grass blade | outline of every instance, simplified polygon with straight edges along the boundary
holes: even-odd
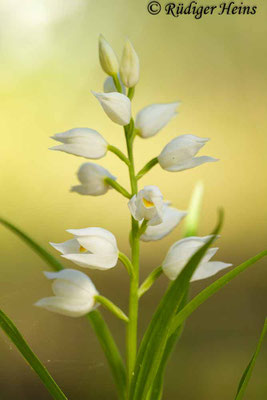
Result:
[[[67,398],[53,379],[45,367],[33,352],[24,339],[16,327],[13,323],[1,309],[0,312],[0,326],[9,338],[14,344],[31,367],[37,374],[40,378],[47,389],[53,398],[57,400],[67,400]]]
[[[120,398],[121,399],[125,399],[126,395],[126,373],[124,365],[122,359],[112,336],[103,318],[98,310],[93,310],[95,311],[90,312],[87,316],[97,336],[103,351],[106,357],[110,367]]]
[[[251,359],[242,376],[240,381],[235,399],[235,400],[239,400],[243,399],[244,393],[252,374],[254,366],[255,366],[256,360],[261,348],[261,346],[267,331],[267,319],[265,319],[264,327],[263,327],[260,338],[259,339],[256,350]]]
[[[267,250],[265,250],[238,266],[214,282],[202,291],[189,302],[174,318],[170,332],[171,333],[175,331],[198,307],[214,294],[218,291],[229,282],[237,276],[259,260],[267,255]]]
[[[130,400],[144,400],[147,396],[156,374],[159,367],[160,363],[169,334],[169,328],[177,310],[183,298],[185,291],[192,276],[205,253],[214,240],[221,227],[223,216],[221,211],[218,224],[210,240],[193,255],[182,271],[169,287],[161,301],[148,327],[141,343],[137,358],[135,370],[131,385]]]
[[[53,256],[42,247],[36,242],[26,234],[23,232],[18,228],[6,220],[2,218],[0,218],[0,223],[10,230],[23,240],[28,246],[32,248],[34,252],[35,252],[47,263],[56,271],[63,269],[63,265]]]
[[[126,374],[124,365],[119,351],[109,329],[99,311],[94,311],[89,314],[88,317],[102,347],[104,351],[118,390],[121,395],[126,385],[126,380],[125,376]],[[63,265],[53,256],[31,238],[11,223],[1,218],[0,217],[0,222],[19,237],[27,244],[51,267],[56,271],[63,269]]]

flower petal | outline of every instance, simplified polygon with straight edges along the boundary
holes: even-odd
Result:
[[[218,261],[212,261],[205,263],[201,263],[194,273],[192,278],[191,281],[195,281],[208,278],[216,274],[220,271],[233,265],[231,264]]]

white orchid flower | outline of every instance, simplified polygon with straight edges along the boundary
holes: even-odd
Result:
[[[79,169],[77,174],[78,178],[81,183],[81,185],[72,186],[71,191],[76,192],[82,195],[89,195],[96,196],[105,194],[111,187],[105,180],[106,177],[116,180],[116,178],[107,170],[101,166],[93,163],[88,162],[81,165]]]
[[[62,151],[68,153],[79,156],[91,159],[98,159],[104,157],[107,151],[108,144],[104,138],[96,131],[92,129],[86,128],[75,128],[62,133],[55,134],[52,138],[57,141],[63,143],[63,144],[50,148],[50,150]]]
[[[93,269],[106,270],[114,267],[117,263],[119,253],[115,236],[107,230],[97,227],[89,227],[91,228],[77,229],[70,229],[66,231],[75,236],[74,238],[62,243],[50,243],[53,247],[61,253],[63,258],[67,259],[82,267]]]
[[[159,165],[164,169],[172,172],[181,171],[186,169],[190,169],[207,162],[214,162],[219,160],[212,157],[205,156],[194,157],[198,152],[209,140],[208,138],[202,138],[192,135],[182,135],[175,138],[170,142],[166,145],[158,157]]]
[[[129,98],[125,95],[117,92],[105,93],[98,93],[91,91],[94,95],[99,101],[103,109],[109,118],[114,122],[120,125],[124,126],[129,124],[131,117],[131,102]]]
[[[139,73],[140,75],[139,68],[140,70],[139,63],[139,59],[137,54],[133,46],[129,40],[127,40],[125,44],[124,48],[120,65],[120,75],[123,82],[126,87],[131,88],[135,86],[138,83],[139,79]]]
[[[113,75],[117,73],[118,71],[119,66],[117,58],[115,53],[110,45],[105,39],[102,34],[99,37],[99,58],[102,69],[109,75]]]
[[[116,86],[115,86],[113,78],[110,76],[108,76],[105,80],[103,86],[103,91],[106,93],[116,92],[117,90]],[[123,84],[121,80],[120,75],[118,75],[118,79],[122,89],[122,93],[125,94],[126,92],[125,86]]]
[[[169,250],[164,260],[162,265],[163,271],[167,277],[171,280],[175,280],[176,278],[185,266],[189,260],[212,236],[207,236],[205,237],[188,237],[174,243]],[[192,277],[191,281],[201,280],[213,276],[218,272],[228,267],[232,266],[232,264],[216,261],[209,261],[214,256],[218,249],[219,248],[209,248],[202,259]]]
[[[164,203],[163,208],[163,220],[160,224],[153,226],[147,226],[146,231],[141,235],[140,239],[145,242],[152,241],[160,240],[166,236],[179,224],[182,219],[186,216],[187,212],[179,210],[173,207],[170,207],[168,203]]]
[[[139,111],[136,117],[135,127],[138,133],[141,137],[146,138],[153,136],[157,133],[177,114],[176,110],[180,102],[172,102],[174,103],[158,104],[153,104],[146,107]]]
[[[94,285],[89,277],[80,271],[71,269],[64,269],[58,272],[44,272],[45,276],[49,279],[53,280],[52,288],[54,296],[41,299],[34,304],[49,311],[68,316],[75,317],[84,316],[96,307],[96,303],[94,297],[99,294]]]
[[[139,221],[146,220],[148,221],[148,225],[154,225],[161,224],[163,220],[163,208],[164,204],[163,200],[163,196],[160,190],[157,186],[149,185],[151,186],[145,186],[144,189],[140,190],[137,195],[133,196],[128,203],[129,208],[132,215],[135,219]]]

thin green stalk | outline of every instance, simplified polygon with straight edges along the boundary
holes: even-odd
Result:
[[[128,387],[129,389],[135,365],[137,346],[137,335],[138,313],[138,305],[139,299],[138,295],[139,281],[139,226],[138,222],[132,216],[132,221],[131,240],[133,273],[131,277],[130,284],[129,307],[128,318],[129,316],[129,322],[127,328],[126,348],[128,383]],[[127,146],[128,156],[130,163],[129,168],[129,172],[132,194],[132,196],[136,194],[138,190],[137,181],[135,175],[133,151],[134,129],[134,123],[132,119],[130,124],[124,128]]]
[[[113,179],[109,177],[106,177],[105,180],[105,182],[115,189],[117,191],[123,195],[125,197],[129,199],[132,197],[130,193],[123,187],[117,182]]]
[[[128,322],[128,318],[124,312],[117,306],[111,301],[107,298],[101,295],[96,295],[94,298],[96,302],[102,305],[103,306],[112,313],[118,318],[124,321],[124,322]]]
[[[132,87],[128,89],[128,91],[127,95],[130,100],[132,100],[134,96],[135,91],[135,87]]]
[[[122,93],[122,89],[120,81],[117,74],[115,74],[112,76],[114,84],[116,88],[119,93]]]
[[[138,180],[141,179],[144,175],[158,163],[158,158],[156,157],[151,160],[140,170],[136,176],[137,181]]]
[[[141,285],[138,291],[139,298],[141,298],[151,287],[155,282],[161,275],[163,273],[162,266],[158,266],[155,270],[152,271]]]
[[[111,152],[118,156],[128,167],[130,164],[130,163],[128,159],[122,151],[116,147],[112,145],[108,145],[107,149]]]
[[[124,253],[120,252],[119,253],[119,257],[118,257],[121,262],[123,263],[127,270],[130,276],[132,276],[134,273],[133,266],[130,260],[129,259]]]

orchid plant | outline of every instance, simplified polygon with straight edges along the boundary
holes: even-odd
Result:
[[[130,257],[120,251],[114,234],[101,227],[87,227],[80,229],[69,229],[70,239],[62,243],[50,243],[52,247],[73,264],[73,268],[64,268],[60,261],[15,226],[3,219],[1,223],[18,235],[51,266],[54,272],[45,272],[45,277],[51,280],[53,295],[36,301],[35,306],[70,317],[84,317],[88,318],[100,342],[110,367],[120,400],[161,400],[163,393],[163,383],[166,364],[182,332],[185,321],[200,305],[236,276],[267,254],[263,251],[219,278],[193,298],[189,298],[190,282],[210,277],[233,265],[212,259],[219,248],[210,246],[218,237],[222,222],[222,211],[216,229],[209,235],[202,237],[197,236],[198,219],[203,189],[201,183],[196,186],[188,211],[177,210],[166,200],[158,187],[151,185],[138,188],[140,179],[157,165],[166,171],[178,172],[197,167],[204,163],[218,161],[213,157],[196,155],[210,139],[189,135],[180,135],[169,142],[158,156],[149,161],[139,172],[135,171],[133,146],[136,138],[147,139],[157,134],[177,113],[178,102],[150,105],[139,111],[134,121],[132,116],[131,107],[139,77],[139,58],[131,42],[126,40],[120,64],[111,46],[101,34],[99,41],[99,56],[101,67],[108,76],[104,83],[104,92],[92,92],[109,118],[116,124],[123,127],[127,150],[127,155],[120,149],[108,143],[99,132],[88,128],[77,128],[56,134],[51,138],[60,143],[50,149],[89,159],[101,159],[108,151],[114,153],[129,170],[130,190],[118,183],[114,175],[100,165],[90,162],[83,163],[77,173],[79,184],[72,187],[72,192],[87,196],[101,196],[113,188],[127,200],[131,218],[130,246],[132,251]],[[106,271],[116,266],[120,260],[129,274],[130,287],[128,312],[124,311],[96,289],[86,272],[91,269]],[[184,237],[172,245],[160,265],[155,268],[140,285],[139,277],[140,242],[159,241],[170,233],[185,217]],[[11,320],[1,310],[0,315],[0,325],[41,379],[54,399],[63,399],[67,398],[26,342]],[[151,287],[162,274],[171,281],[154,314],[139,345],[138,336],[138,308],[140,299]],[[126,329],[126,358],[124,362],[111,333],[102,316],[100,306],[104,307],[121,320]],[[239,400],[242,398],[267,328],[265,323],[256,351],[242,377],[235,398]],[[83,270],[74,269],[75,265]]]

